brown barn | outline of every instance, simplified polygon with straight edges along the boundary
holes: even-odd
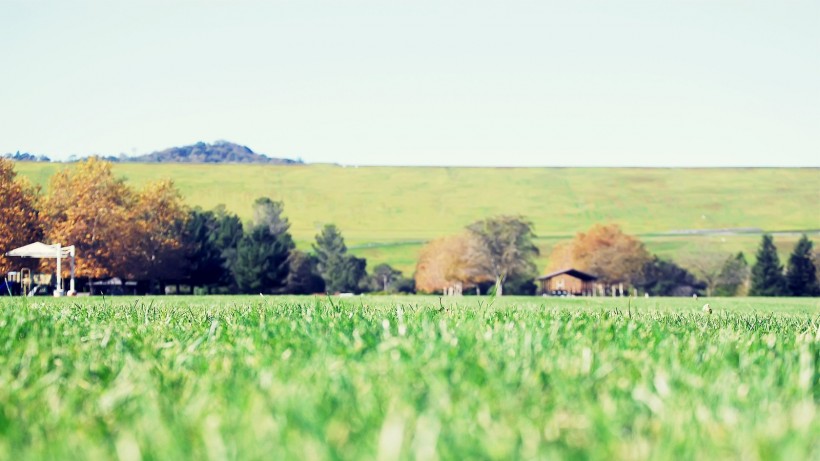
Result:
[[[590,296],[594,295],[594,283],[597,279],[596,276],[571,268],[558,271],[537,278],[540,283],[540,289],[542,294],[553,295],[563,295]]]

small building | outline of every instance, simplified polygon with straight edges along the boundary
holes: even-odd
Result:
[[[99,280],[91,283],[91,294],[116,295],[138,295],[138,282],[130,280],[124,282],[118,277],[113,277],[107,280]]]
[[[596,276],[575,269],[569,268],[538,277],[540,292],[546,295],[554,295],[593,296],[595,288],[593,283],[597,280]]]

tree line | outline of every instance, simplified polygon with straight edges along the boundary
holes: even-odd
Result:
[[[349,254],[341,231],[332,223],[323,227],[312,246],[312,254],[297,249],[281,202],[262,197],[253,203],[253,218],[245,223],[222,205],[212,210],[189,209],[171,181],[153,182],[137,190],[113,175],[111,163],[95,158],[76,163],[74,168],[61,170],[52,177],[45,192],[16,176],[12,162],[0,158],[0,271],[6,273],[15,266],[3,255],[11,249],[39,240],[75,245],[78,250],[75,273],[78,278],[99,279],[118,277],[147,281],[151,292],[164,292],[165,284],[184,284],[211,293],[303,294],[325,292],[414,292],[412,279],[405,278],[401,272],[385,264],[377,265],[368,275],[365,260]],[[53,261],[43,260],[40,269],[54,271]]]
[[[598,284],[609,294],[615,285],[654,296],[691,296],[695,294],[726,296],[819,296],[820,290],[812,243],[805,234],[800,238],[785,267],[781,265],[771,235],[763,235],[754,266],[750,267],[743,252],[719,258],[711,254],[698,254],[686,267],[651,254],[639,239],[626,233],[616,224],[596,224],[587,231],[578,233],[573,239],[556,245],[550,254],[547,272],[572,268],[596,275]],[[443,237],[429,242],[421,251],[415,275],[416,287],[422,293],[444,293],[481,292],[482,287],[499,295],[506,292],[525,295],[537,293],[538,287],[532,282],[538,276],[534,260],[540,250],[532,243],[535,236],[531,222],[520,216],[500,216],[476,222],[458,234]]]
[[[366,260],[349,254],[341,231],[333,224],[326,224],[316,236],[310,253],[298,250],[289,231],[290,223],[284,215],[284,203],[263,196],[253,203],[253,218],[244,225],[236,215],[229,213],[221,206],[214,210],[193,209],[189,213],[186,229],[187,263],[188,282],[204,288],[209,292],[280,294],[306,294],[328,292],[346,292],[355,293],[381,291],[389,293],[413,292],[412,281],[403,277],[401,272],[385,264],[377,265],[369,276],[366,270]]]
[[[24,152],[20,152],[19,150],[14,153],[6,153],[1,157],[9,160],[23,162],[51,162],[51,159],[47,156],[40,154],[41,155]]]
[[[0,271],[7,272],[13,267],[3,254],[13,248],[39,240],[75,245],[78,249],[76,276],[97,280],[114,276],[147,281],[151,292],[164,292],[164,284],[183,284],[210,293],[304,294],[326,292],[450,293],[537,294],[535,258],[540,255],[532,222],[521,216],[497,216],[470,223],[462,232],[430,241],[422,248],[412,279],[384,263],[367,272],[367,261],[349,253],[341,230],[329,223],[316,235],[310,253],[296,248],[282,202],[262,197],[253,202],[252,217],[247,223],[221,205],[212,210],[187,207],[172,181],[153,182],[137,189],[113,175],[111,163],[92,157],[52,176],[45,192],[16,176],[11,161],[0,159]],[[719,259],[701,254],[685,267],[651,254],[640,240],[613,224],[598,224],[553,248],[547,272],[570,267],[596,275],[601,286],[622,286],[655,296],[723,295],[792,296],[820,296],[812,242],[803,234],[785,266],[781,265],[771,235],[763,235],[754,266],[750,267],[742,252]],[[53,261],[42,261],[43,270],[53,270]]]

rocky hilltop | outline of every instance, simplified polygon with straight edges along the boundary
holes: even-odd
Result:
[[[120,157],[115,160],[121,162],[160,163],[253,163],[276,164],[302,164],[302,160],[269,157],[263,154],[257,153],[248,147],[226,141],[218,141],[211,144],[200,142],[190,145],[170,148],[143,155],[131,157]]]

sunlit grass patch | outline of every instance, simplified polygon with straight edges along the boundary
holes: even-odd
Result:
[[[703,301],[689,299],[535,298],[496,299],[415,297],[332,299],[321,297],[253,297],[0,300],[0,459],[509,459],[513,458],[634,459],[818,459],[820,314],[817,300],[769,299],[709,299],[713,314],[702,313]]]

